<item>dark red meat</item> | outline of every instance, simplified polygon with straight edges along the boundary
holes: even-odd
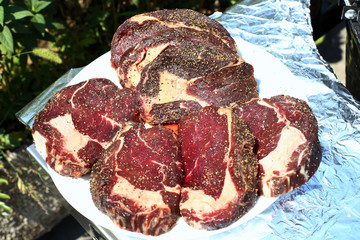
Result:
[[[238,55],[235,42],[225,28],[215,21],[199,13],[189,10],[163,10],[151,13],[134,16],[120,26],[114,35],[111,48],[111,61],[118,73],[120,83],[125,87],[134,87],[139,94],[140,114],[143,120],[152,124],[166,124],[177,123],[181,117],[209,105],[224,106],[234,102],[244,102],[258,96],[256,89],[257,85],[253,75],[253,67],[247,63]]]
[[[259,193],[264,196],[269,197],[274,197],[288,192],[302,185],[310,179],[316,171],[321,161],[321,147],[318,138],[318,128],[316,119],[308,105],[305,101],[288,96],[279,95],[266,99],[254,99],[251,101],[234,108],[234,112],[246,122],[250,130],[256,138],[256,153],[259,160]]]
[[[163,10],[141,14],[135,16],[127,20],[119,26],[114,35],[111,44],[111,61],[113,66],[117,69],[122,57],[128,50],[133,48],[147,38],[157,36],[161,36],[163,32],[169,29],[184,29],[207,33],[213,35],[212,39],[216,38],[226,44],[230,48],[237,51],[235,42],[223,26],[214,20],[198,12],[188,9],[175,9],[171,10]]]
[[[184,163],[185,177],[181,193],[180,211],[182,216],[187,223],[194,228],[210,230],[219,229],[227,226],[239,219],[242,216],[254,205],[257,194],[256,190],[257,186],[257,173],[258,163],[253,151],[255,140],[244,122],[233,114],[230,108],[219,108],[210,106],[204,108],[198,112],[189,115],[182,118],[179,123],[179,134],[181,146],[182,158]]]
[[[47,103],[45,107],[36,117],[32,130],[35,146],[38,151],[49,165],[53,169],[60,174],[77,178],[89,172],[93,163],[97,161],[101,153],[111,144],[113,139],[118,132],[122,130],[126,122],[137,120],[136,105],[136,96],[135,92],[129,89],[120,89],[108,79],[93,79],[71,86],[69,86],[56,93],[52,99]]]
[[[239,60],[239,58],[236,54],[236,50],[230,48],[220,39],[216,36],[208,32],[185,28],[168,28],[163,31],[144,39],[131,49],[129,49],[123,54],[117,67],[119,77],[121,84],[125,87],[137,86],[141,77],[140,75],[143,68],[150,63],[165,50],[169,51],[169,48],[176,48],[182,46],[201,46],[205,45],[209,47],[215,47],[220,51],[228,54],[234,57],[235,62]]]
[[[179,215],[179,209],[180,191],[183,178],[182,165],[180,155],[179,145],[175,134],[170,130],[161,126],[146,129],[139,125],[135,125],[116,139],[113,145],[107,149],[102,158],[93,167],[90,179],[91,192],[94,203],[100,210],[111,218],[120,228],[149,235],[158,235],[167,232],[173,227],[177,220]]]
[[[258,96],[256,91],[257,85],[253,75],[253,66],[244,62],[237,62],[239,57],[235,54],[230,54],[220,51],[216,47],[198,46],[179,46],[179,47],[167,49],[143,69],[141,73],[141,80],[137,86],[137,90],[140,94],[141,108],[140,107],[141,117],[146,121],[154,124],[167,123],[176,123],[184,115],[198,110],[205,106],[211,105],[220,106],[225,106],[233,102],[239,101],[244,102]]]

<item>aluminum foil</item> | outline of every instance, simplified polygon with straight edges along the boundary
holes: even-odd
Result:
[[[242,237],[249,239],[360,239],[360,105],[339,81],[328,63],[324,61],[318,52],[312,37],[312,31],[309,12],[310,0],[246,0],[238,3],[226,11],[214,13],[211,17],[221,23],[233,36],[237,36],[266,50],[287,66],[294,75],[303,81],[310,84],[307,95],[308,102],[318,120],[320,141],[322,146],[323,155],[322,162],[318,170],[308,183],[296,190],[282,196],[269,208],[246,223],[230,231],[209,238],[212,239],[238,239]],[[18,114],[18,118],[31,127],[35,113],[42,109],[43,104],[57,91],[75,76],[80,69],[72,69]]]

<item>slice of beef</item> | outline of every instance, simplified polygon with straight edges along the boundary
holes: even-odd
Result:
[[[137,86],[140,81],[141,72],[144,67],[151,62],[164,51],[169,48],[187,45],[216,47],[219,52],[226,53],[233,57],[234,57],[234,62],[243,61],[241,57],[236,54],[236,50],[231,48],[216,36],[208,32],[187,28],[169,28],[156,34],[144,39],[132,48],[129,48],[121,57],[117,69],[121,84],[125,87]]]
[[[184,183],[181,192],[180,212],[185,221],[191,226],[197,229],[215,230],[228,226],[233,223],[246,213],[255,204],[257,193],[257,179],[258,163],[253,151],[255,140],[244,122],[239,118],[233,114],[231,108],[219,108],[212,106],[208,106],[197,112],[188,115],[182,118],[179,123],[179,134],[185,174]]]
[[[237,51],[235,42],[230,35],[222,25],[216,21],[198,12],[188,9],[175,9],[171,10],[161,10],[137,15],[127,20],[119,26],[114,35],[111,44],[111,62],[116,70],[119,66],[120,59],[127,50],[132,48],[145,39],[149,37],[152,37],[168,29],[175,29],[182,28],[209,33],[223,42],[228,46],[235,51]]]
[[[180,191],[183,178],[183,173],[179,147],[176,135],[170,130],[162,126],[158,126],[146,129],[139,124],[136,124],[126,132],[119,136],[103,155],[103,156],[93,167],[90,179],[91,192],[93,200],[98,209],[111,218],[113,222],[121,228],[131,231],[138,232],[148,235],[159,235],[168,231],[173,227],[179,216],[179,209]]]
[[[231,54],[219,51],[219,49],[213,46],[195,45],[183,45],[176,47],[168,48],[150,63],[145,66],[141,73],[141,77],[137,89],[140,95],[140,101],[141,105],[140,110],[142,119],[147,122],[154,124],[173,123],[177,123],[183,115],[196,111],[208,105],[225,106],[233,102],[241,101],[242,102],[248,101],[252,98],[257,96],[257,85],[253,73],[254,71],[252,66],[245,62],[239,62],[237,54]]]
[[[279,95],[266,99],[254,99],[251,101],[234,108],[234,112],[246,122],[250,130],[256,138],[256,153],[259,160],[259,193],[264,196],[269,197],[275,197],[293,190],[306,183],[315,173],[321,161],[321,147],[318,138],[318,130],[317,121],[309,106],[305,101],[288,96]]]
[[[32,131],[35,146],[37,150],[49,165],[53,169],[60,174],[77,178],[89,172],[93,163],[97,161],[100,155],[111,143],[117,132],[121,131],[127,122],[137,120],[136,99],[136,95],[134,91],[130,89],[119,89],[114,83],[107,79],[99,78],[95,78],[78,84],[66,87],[54,95],[54,97],[48,102],[43,110],[36,116]]]

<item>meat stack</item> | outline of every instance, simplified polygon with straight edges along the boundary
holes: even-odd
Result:
[[[221,107],[237,101],[245,102],[257,96],[257,84],[253,75],[253,67],[242,59],[237,53],[236,44],[224,27],[214,20],[192,10],[176,9],[178,10],[166,10],[143,14],[132,17],[119,26],[113,38],[111,45],[111,62],[117,72],[122,86],[135,88],[139,94],[141,116],[144,121],[153,124],[176,123],[185,114],[199,110],[203,107],[213,105]]]
[[[217,22],[193,10],[177,9],[157,11],[134,16],[120,25],[114,35],[111,45],[111,63],[118,75],[122,91],[106,79],[92,79],[74,86],[67,87],[54,96],[36,118],[33,130],[35,146],[52,168],[60,174],[76,178],[91,171],[90,181],[92,198],[97,208],[112,219],[120,228],[155,236],[166,232],[175,226],[179,214],[191,226],[197,229],[212,230],[223,228],[235,222],[254,206],[258,194],[269,197],[278,196],[299,187],[311,178],[320,164],[321,150],[317,135],[317,122],[306,102],[286,96],[278,96],[265,100],[259,99],[253,67],[238,55],[235,42],[227,31]],[[175,126],[175,131],[169,130],[169,124]]]

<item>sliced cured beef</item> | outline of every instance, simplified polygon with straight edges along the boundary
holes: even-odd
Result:
[[[183,178],[183,174],[179,146],[176,135],[170,130],[162,126],[158,126],[146,129],[140,125],[135,125],[116,139],[113,144],[106,151],[101,159],[93,167],[90,178],[90,184],[92,197],[97,208],[110,217],[115,224],[124,229],[135,232],[139,232],[148,235],[159,235],[168,231],[173,227],[179,216],[179,211],[180,191]]]
[[[257,193],[257,179],[258,163],[253,151],[255,140],[244,122],[232,113],[231,109],[227,108],[219,108],[212,106],[208,106],[195,113],[190,114],[182,118],[179,123],[179,136],[180,140],[182,157],[184,165],[185,176],[181,193],[180,212],[185,221],[191,226],[197,229],[215,230],[228,226],[237,220],[247,212],[255,204]]]
[[[302,100],[288,96],[279,95],[266,99],[254,99],[246,103],[234,108],[234,112],[246,122],[250,130],[256,138],[256,153],[259,160],[259,193],[264,196],[269,197],[275,197],[293,190],[307,182],[315,173],[321,161],[321,147],[318,138],[318,130],[317,121],[308,104]]]
[[[216,47],[183,45],[175,48],[167,49],[143,69],[141,73],[141,80],[137,86],[137,90],[140,95],[140,101],[141,105],[140,110],[142,119],[147,122],[155,124],[172,123],[178,122],[181,117],[188,113],[196,111],[206,106],[213,105],[221,107],[237,101],[244,102],[248,101],[252,98],[257,96],[257,85],[253,73],[254,71],[252,66],[245,62],[239,62],[236,54],[229,54],[224,52],[220,52]]]
[[[55,94],[53,98],[49,100],[45,107],[36,117],[33,125],[32,132],[35,147],[40,154],[46,161],[50,167],[60,174],[77,178],[89,172],[94,162],[98,160],[100,155],[111,143],[117,133],[123,129],[127,122],[137,120],[136,101],[136,95],[134,91],[130,89],[120,89],[108,79],[99,78],[95,78],[78,84],[66,87]]]
[[[119,68],[119,63],[124,53],[138,44],[148,37],[152,37],[166,30],[182,28],[209,33],[223,42],[228,46],[235,51],[237,51],[235,42],[230,35],[222,25],[216,21],[198,12],[188,9],[174,9],[170,10],[161,10],[137,15],[130,18],[118,27],[113,37],[111,44],[111,62],[115,69]]]

